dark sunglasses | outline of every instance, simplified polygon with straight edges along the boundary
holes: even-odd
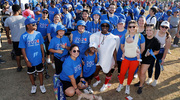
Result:
[[[168,29],[168,27],[166,26],[160,26],[163,28]]]
[[[109,25],[101,25],[101,27],[109,27]]]
[[[154,24],[148,24],[145,26],[154,26]]]
[[[135,28],[137,26],[129,26],[129,28]]]
[[[48,12],[43,12],[43,14],[48,14]]]
[[[73,54],[74,53],[78,52],[79,54],[80,50],[73,50]]]
[[[36,26],[36,23],[33,23],[30,25],[35,26]]]

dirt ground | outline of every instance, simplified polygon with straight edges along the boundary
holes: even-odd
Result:
[[[47,92],[45,94],[41,94],[39,87],[39,80],[37,77],[36,84],[38,86],[36,94],[31,94],[30,92],[31,88],[31,84],[28,76],[26,72],[28,71],[23,59],[22,62],[23,70],[20,72],[16,72],[17,64],[16,66],[16,61],[11,59],[11,56],[12,44],[8,44],[6,37],[4,32],[2,35],[3,45],[2,43],[3,47],[0,50],[0,54],[4,56],[0,59],[6,60],[6,64],[0,64],[0,100],[55,100],[55,97],[53,89],[53,75],[55,71],[54,70],[51,66],[52,65],[48,65],[49,69],[48,70],[51,77],[48,79],[44,79],[44,84],[46,88]],[[171,46],[171,50],[172,54],[168,54],[165,63],[164,68],[165,70],[161,72],[161,74],[159,78],[159,84],[155,87],[153,87],[149,85],[145,85],[143,89],[143,93],[139,95],[136,92],[138,88],[133,86],[134,83],[138,82],[138,79],[134,79],[132,82],[130,92],[130,96],[135,100],[180,100],[180,60],[177,59],[180,57],[180,45],[179,43],[179,48],[172,48]],[[124,93],[125,89],[125,88],[119,93],[115,91],[119,84],[117,77],[117,70],[113,75],[113,76],[110,82],[113,85],[104,92],[99,92],[99,90],[102,86],[104,82],[105,76],[106,75],[100,74],[100,77],[102,81],[102,83],[97,87],[92,89],[94,90],[96,95],[98,95],[102,96],[103,100],[125,100],[126,94]],[[77,99],[77,95],[73,96],[75,97],[68,97],[67,100],[75,100]],[[124,82],[124,86],[126,85],[127,81],[125,78]],[[96,81],[93,79],[92,84]]]

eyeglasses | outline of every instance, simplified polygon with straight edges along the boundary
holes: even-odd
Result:
[[[109,25],[101,25],[101,27],[109,27]]]
[[[43,14],[48,14],[48,12],[43,12]]]
[[[129,28],[135,28],[137,26],[129,26]]]
[[[168,29],[168,27],[166,26],[160,26],[163,28]]]
[[[78,52],[79,54],[80,50],[73,50],[73,54],[74,53]]]
[[[29,25],[36,26],[36,23],[33,23]]]
[[[154,24],[148,24],[145,26],[154,26]]]

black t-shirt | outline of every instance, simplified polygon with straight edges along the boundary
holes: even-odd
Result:
[[[159,40],[155,37],[151,38],[153,39],[148,39],[146,34],[145,36],[144,34],[145,40],[145,49],[142,55],[143,56],[145,56],[145,54],[148,48],[149,50],[151,49],[154,51],[152,52],[160,50],[160,44]]]

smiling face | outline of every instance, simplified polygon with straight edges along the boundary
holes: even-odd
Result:
[[[101,25],[102,33],[104,34],[108,33],[109,27],[110,27],[109,24],[105,23]]]
[[[78,47],[76,45],[75,48],[74,46],[70,52],[70,56],[74,57],[72,58],[77,58],[78,57],[80,52]]]
[[[117,10],[116,9],[115,5],[110,5],[109,7],[109,11],[111,14],[115,14],[113,13]]]
[[[131,23],[130,25],[129,23],[128,29],[130,33],[136,33],[137,31],[137,25],[135,23]]]
[[[154,35],[154,31],[153,26],[148,26],[150,27],[146,27],[146,33],[148,37],[152,37]]]
[[[162,31],[164,33],[168,31],[168,27],[166,26],[160,26],[160,31]]]
[[[78,26],[78,30],[81,34],[82,33],[85,31],[85,26],[81,25]]]
[[[94,53],[96,48],[94,47],[90,47],[90,51]]]
[[[140,26],[144,26],[145,24],[145,17],[140,17],[138,21],[138,25]]]
[[[83,12],[82,15],[83,19],[87,19],[89,15],[88,14],[87,12]]]
[[[61,38],[65,33],[65,31],[63,30],[58,30],[57,33]]]
[[[124,29],[125,23],[118,23],[117,26],[118,29]]]
[[[94,20],[98,20],[100,17],[98,14],[94,14],[93,17]]]
[[[55,23],[56,22],[60,22],[60,15],[55,15],[54,18]]]

